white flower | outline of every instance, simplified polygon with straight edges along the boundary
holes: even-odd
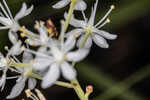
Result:
[[[2,11],[1,13],[0,11],[0,23],[4,26],[0,26],[0,30],[5,29],[10,29],[10,30],[15,32],[16,31],[19,29],[19,25],[18,21],[22,18],[30,14],[33,9],[33,6],[31,6],[28,10],[27,7],[26,3],[23,3],[22,7],[19,12],[18,12],[14,18],[13,17],[11,12],[5,0],[3,0],[4,5],[4,7],[0,1],[0,7]]]
[[[86,9],[87,7],[86,3],[82,0],[77,0],[75,7],[75,10],[79,10],[82,11]],[[62,8],[69,4],[71,1],[72,0],[62,0],[60,1],[54,5],[53,4],[53,8],[58,8],[56,9]]]
[[[43,78],[42,85],[43,88],[46,88],[52,85],[56,82],[62,72],[63,77],[68,80],[73,80],[76,76],[76,70],[67,62],[71,62],[73,61],[78,62],[85,58],[88,54],[89,53],[89,49],[79,49],[73,52],[70,51],[75,47],[76,39],[73,35],[69,36],[64,43],[64,34],[62,30],[61,43],[60,41],[52,40],[49,43],[49,48],[44,47],[40,47],[38,51],[37,52],[30,50],[26,50],[25,48],[25,51],[31,52],[35,54],[36,54],[36,59],[35,57],[34,63],[33,65],[35,70],[39,70],[39,71],[43,70],[48,69],[46,73]]]
[[[77,29],[74,30],[68,33],[67,35],[77,34],[77,32],[80,37],[77,44],[78,48],[80,46],[85,36],[85,33],[88,32],[89,32],[89,36],[90,35],[85,44],[84,47],[87,48],[91,47],[92,43],[92,39],[99,47],[106,48],[110,47],[109,46],[109,45],[105,39],[104,38],[111,40],[116,39],[117,37],[117,35],[114,35],[102,30],[98,30],[105,25],[105,24],[110,22],[110,20],[108,19],[105,21],[104,21],[108,16],[110,13],[114,8],[113,4],[110,9],[102,19],[95,25],[94,24],[96,12],[97,7],[98,3],[98,0],[96,0],[95,6],[93,7],[91,15],[89,19],[89,21],[87,21],[87,17],[86,19],[85,15],[83,11],[82,12],[84,19],[85,20],[79,20],[74,18],[74,16],[72,16],[70,23],[73,26],[77,28]],[[65,13],[65,17],[66,19],[66,15]]]
[[[28,79],[28,88],[32,90],[33,89],[34,89],[37,83],[36,79],[32,78],[28,78],[26,75],[28,72],[32,70],[32,66],[28,66],[30,67],[19,68],[18,70],[19,70],[21,74],[16,82],[17,82],[15,86],[13,87],[11,92],[10,95],[7,96],[7,99],[12,99],[20,95],[23,90],[25,86],[25,83]],[[33,58],[31,54],[26,52],[24,52],[23,57],[23,63],[28,64],[28,63],[32,63]]]

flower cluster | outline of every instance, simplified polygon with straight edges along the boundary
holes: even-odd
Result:
[[[0,86],[1,90],[3,90],[8,79],[17,79],[15,85],[10,93],[7,97],[7,99],[11,99],[17,97],[23,90],[27,81],[28,81],[28,88],[31,90],[36,87],[37,79],[42,80],[41,87],[43,88],[47,88],[51,86],[56,83],[61,74],[66,80],[70,81],[75,80],[77,76],[77,73],[74,67],[74,63],[79,62],[86,58],[90,51],[90,47],[92,46],[92,41],[100,47],[102,48],[106,48],[110,47],[105,38],[111,40],[116,39],[118,35],[114,35],[102,30],[98,30],[110,21],[107,17],[114,8],[112,5],[110,9],[106,14],[96,25],[94,24],[98,2],[98,0],[96,0],[95,6],[93,7],[91,15],[88,21],[86,17],[84,11],[87,7],[86,3],[82,0],[62,0],[54,5],[53,4],[53,8],[60,8],[64,7],[70,3],[74,3],[75,4],[73,9],[81,11],[83,15],[84,20],[79,20],[75,18],[73,13],[69,20],[70,25],[74,26],[76,28],[66,33],[64,28],[66,23],[62,19],[61,24],[61,31],[59,37],[53,37],[54,33],[52,27],[47,27],[44,21],[36,21],[34,27],[38,33],[35,33],[27,29],[19,24],[19,20],[24,17],[30,14],[33,9],[33,5],[28,9],[26,3],[22,3],[22,7],[15,17],[13,17],[9,8],[5,0],[0,4],[1,11],[0,14],[0,24],[3,26],[0,26],[0,30],[8,29],[8,37],[12,45],[11,49],[5,46],[5,50],[8,52],[5,57],[1,52],[0,55],[0,69],[3,73],[0,79]],[[16,76],[7,77],[8,70],[17,73]],[[19,39],[18,33],[20,33],[21,37],[26,39],[24,42]],[[67,13],[64,13],[65,20],[67,20]],[[17,56],[22,54],[22,60]],[[31,47],[35,47],[35,49],[31,49]]]

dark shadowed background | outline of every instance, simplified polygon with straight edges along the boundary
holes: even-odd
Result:
[[[96,22],[103,17],[113,3],[116,7],[111,14],[109,18],[111,19],[111,23],[106,25],[103,29],[113,34],[117,34],[119,38],[113,41],[109,41],[110,45],[110,49],[104,49],[100,48],[95,45],[92,46],[91,52],[87,58],[82,62],[76,65],[78,72],[78,76],[83,88],[87,85],[93,85],[94,91],[89,100],[149,100],[150,98],[149,93],[150,95],[150,64],[149,66],[150,60],[150,46],[149,42],[150,26],[150,0],[99,0],[99,4],[97,9]],[[45,21],[50,18],[51,18],[54,23],[59,31],[60,27],[60,21],[63,17],[64,12],[67,10],[69,6],[62,9],[57,10],[50,7],[54,4],[60,0],[6,0],[14,16],[24,1],[29,5],[33,4],[35,7],[31,15],[26,17],[21,20],[21,24],[32,30],[35,20],[41,20]],[[40,81],[37,87],[41,90],[48,100],[78,100],[77,96],[72,89],[68,89],[56,86],[44,90],[40,88]],[[12,86],[15,84],[15,80],[8,80],[4,91],[0,92],[0,100],[4,100],[11,90]],[[0,31],[0,51],[4,52],[3,47],[10,44],[7,37],[7,31]],[[90,16],[91,10],[91,6],[94,4],[95,0],[84,0],[88,3],[88,8],[85,12],[87,16]],[[13,100],[20,100],[25,97],[24,91],[19,97]],[[77,18],[82,18],[81,12],[75,12]],[[9,73],[10,76],[13,73]]]

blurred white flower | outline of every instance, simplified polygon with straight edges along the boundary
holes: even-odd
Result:
[[[106,24],[110,22],[110,21],[108,18],[105,22],[105,20],[113,9],[114,9],[114,5],[111,6],[111,7],[104,17],[95,25],[94,24],[96,12],[97,7],[98,3],[98,0],[96,0],[95,6],[92,8],[92,12],[90,17],[88,22],[84,12],[82,10],[82,12],[84,19],[85,20],[79,20],[74,18],[74,14],[72,17],[70,23],[71,25],[77,28],[77,29],[74,30],[68,33],[67,35],[77,34],[77,32],[80,37],[77,44],[78,48],[81,44],[81,43],[83,40],[85,36],[85,33],[88,32],[89,32],[89,36],[90,35],[88,39],[87,40],[87,41],[84,46],[86,48],[90,48],[92,44],[92,40],[100,47],[104,48],[108,48],[109,46],[109,45],[105,39],[104,38],[111,40],[116,39],[117,37],[117,35],[114,35],[102,30],[98,30]],[[66,15],[67,15],[65,12],[65,17],[66,19]]]
[[[0,1],[0,7],[2,11],[1,13],[0,11],[0,23],[4,26],[0,26],[0,30],[5,29],[10,29],[12,31],[17,31],[19,29],[19,25],[18,21],[22,18],[30,14],[33,9],[33,6],[31,6],[28,10],[27,7],[26,3],[23,3],[22,7],[19,12],[18,12],[14,18],[13,17],[11,12],[5,0],[3,0],[4,7]]]
[[[51,37],[52,36],[48,35],[48,30],[47,32],[48,29],[44,26],[44,22],[40,21],[41,22],[36,21],[35,28],[35,30],[36,28],[39,33],[39,35],[32,33],[35,34],[33,35],[37,37],[35,37],[34,37],[26,35],[28,38],[26,41],[26,43],[32,46],[47,46],[49,42],[49,40]]]
[[[82,0],[77,0],[75,7],[75,10],[79,10],[82,11],[86,9],[87,7],[86,3]],[[60,1],[51,7],[56,8],[58,8],[56,9],[62,8],[68,5],[72,0],[60,0]]]
[[[36,79],[32,78],[29,78],[27,75],[27,73],[31,71],[32,70],[32,66],[27,66],[29,67],[18,68],[18,69],[21,74],[16,82],[16,85],[13,87],[11,92],[10,95],[7,96],[7,99],[12,99],[20,95],[23,90],[25,86],[26,81],[28,80],[28,87],[30,90],[34,89],[37,83]],[[33,58],[31,54],[26,52],[24,52],[23,57],[23,63],[28,64],[32,64]]]

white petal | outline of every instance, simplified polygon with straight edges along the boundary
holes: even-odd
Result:
[[[42,70],[46,69],[49,65],[53,63],[53,60],[43,57],[38,57],[34,60],[33,67],[35,70]]]
[[[8,36],[9,39],[13,45],[17,43],[18,39],[18,38],[17,34],[12,32],[13,31],[9,31]]]
[[[102,30],[94,29],[93,31],[98,34],[107,39],[112,40],[116,39],[117,37],[117,35],[111,34],[107,32]]]
[[[7,18],[3,17],[0,16],[0,23],[5,26],[8,27],[6,26],[10,27],[13,23],[12,20]]]
[[[31,62],[33,58],[32,54],[28,52],[24,52],[23,55],[23,63],[30,63]]]
[[[75,6],[75,10],[79,10],[82,11],[86,10],[87,6],[85,2],[83,0],[79,0],[76,4]]]
[[[37,83],[36,79],[32,78],[29,78],[28,81],[28,88],[32,90],[35,88]]]
[[[67,33],[66,32],[66,37],[69,37],[71,35],[78,36],[76,35],[80,36],[84,30],[82,29],[75,29],[71,31]]]
[[[65,62],[61,64],[61,69],[63,77],[68,80],[72,80],[75,79],[77,74],[76,75],[76,70],[69,64],[66,62]]]
[[[62,0],[60,1],[51,7],[56,8],[58,8],[56,9],[62,8],[69,4],[70,0]]]
[[[25,42],[29,45],[34,46],[39,46],[41,44],[39,40],[35,39],[28,38],[28,40],[27,38]]]
[[[95,18],[97,6],[98,4],[98,0],[96,0],[96,2],[94,6],[94,8],[91,14],[88,24],[90,25],[94,25]]]
[[[70,52],[66,55],[67,57],[68,62],[69,61],[73,61],[78,62],[84,59],[88,54],[90,50],[88,49],[86,49],[82,48],[74,52]]]
[[[4,89],[6,82],[6,73],[5,75],[4,73],[0,79],[0,83],[1,91]]]
[[[34,7],[33,5],[25,11],[25,15],[23,16],[25,16],[29,15],[32,11]]]
[[[70,35],[67,39],[64,45],[64,49],[66,53],[67,52],[74,48],[75,46],[76,40],[74,36],[72,35]]]
[[[90,35],[86,42],[83,48],[90,48],[92,45],[92,39]],[[82,35],[77,42],[77,46],[79,49],[82,42],[83,42],[84,36],[85,35]]]
[[[21,47],[22,42],[20,40],[14,45],[13,46],[9,51],[8,55],[18,55],[22,52]]]
[[[12,99],[20,95],[23,90],[25,86],[26,77],[25,79],[24,77],[24,79],[20,81],[17,83],[16,84],[12,89],[10,95],[9,95],[5,98],[9,99]]]
[[[109,46],[109,45],[105,39],[99,35],[95,34],[92,36],[93,40],[96,44],[97,45],[102,48],[108,48]]]
[[[20,18],[24,17],[26,9],[27,9],[27,6],[25,2],[24,4],[23,2],[22,7],[18,13],[16,15],[14,19],[17,20],[22,19]]]
[[[86,24],[83,20],[79,20],[74,17],[74,14],[73,14],[70,21],[70,24],[75,27],[79,27],[83,28],[87,25]],[[67,17],[67,13],[64,14],[65,20]]]
[[[42,88],[47,88],[51,86],[56,82],[60,75],[59,65],[55,63],[51,65],[49,70],[43,78],[42,84]]]

